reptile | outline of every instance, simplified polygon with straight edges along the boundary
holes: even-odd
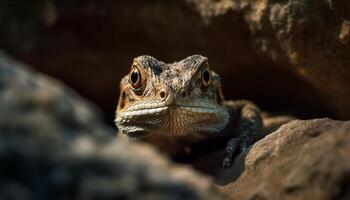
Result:
[[[225,100],[223,94],[219,75],[212,70],[207,58],[201,55],[192,55],[178,62],[166,63],[158,60],[151,56],[143,55],[134,59],[129,73],[123,77],[120,83],[120,93],[117,106],[115,122],[121,135],[132,140],[144,141],[152,144],[171,155],[178,155],[191,152],[191,148],[204,141],[214,141],[218,138],[224,138],[224,155],[222,161],[222,165],[225,169],[231,165],[236,151],[245,151],[254,141],[255,136],[261,131],[262,125],[261,110],[253,103],[246,100]]]

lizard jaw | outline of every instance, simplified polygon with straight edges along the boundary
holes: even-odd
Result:
[[[166,105],[162,102],[156,103],[140,104],[132,106],[123,112],[118,114],[115,122],[122,131],[130,137],[135,138],[143,138],[151,134],[170,134],[176,136],[186,135],[201,132],[217,132],[226,126],[229,117],[227,111],[219,107],[202,101],[184,105]]]
[[[160,114],[169,109],[178,109],[190,112],[197,113],[216,113],[217,111],[215,108],[207,107],[192,106],[174,105],[170,105],[168,106],[158,107],[133,110],[127,111],[122,114],[122,117],[127,119],[141,116],[154,115]]]

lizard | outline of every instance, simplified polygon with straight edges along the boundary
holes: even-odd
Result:
[[[192,55],[178,62],[166,63],[148,55],[144,55],[135,58],[132,63],[130,71],[120,82],[120,93],[117,106],[115,122],[120,134],[131,140],[138,140],[150,143],[171,155],[176,155],[190,150],[192,145],[204,140],[212,141],[216,138],[225,138],[224,155],[222,162],[222,168],[228,168],[232,164],[236,151],[245,151],[251,144],[262,127],[261,111],[255,104],[247,100],[225,100],[223,95],[220,77],[216,72],[212,70],[207,57],[200,55]]]

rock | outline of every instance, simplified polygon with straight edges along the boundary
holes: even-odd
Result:
[[[243,164],[244,171],[235,182],[227,182],[220,188],[233,199],[342,199],[350,199],[350,136],[349,132],[350,128],[350,122],[335,121],[330,119],[325,118],[302,121],[303,120],[296,120],[284,125],[276,131],[253,145],[251,149],[247,153],[245,158],[235,162],[235,165]],[[238,168],[241,166],[233,166],[233,168]]]
[[[20,127],[29,133],[36,132],[39,128],[39,132],[46,133],[46,137],[50,134],[57,135],[59,134],[68,138],[74,137],[82,134],[99,136],[107,135],[113,135],[112,129],[104,125],[101,113],[93,104],[80,97],[72,90],[62,85],[59,81],[38,73],[29,68],[23,64],[12,59],[0,51],[0,104],[1,116],[0,120],[5,120],[8,125],[9,130],[16,129],[16,127]]]
[[[278,4],[271,1],[258,1],[203,0],[161,1],[157,0],[137,1],[122,0],[116,1],[99,1],[95,0],[83,1],[60,1],[46,0],[37,2],[17,1],[12,3],[0,2],[0,26],[6,28],[0,29],[0,46],[21,60],[32,65],[39,70],[60,79],[96,103],[103,109],[108,121],[112,126],[118,91],[118,82],[128,71],[133,58],[142,54],[148,54],[167,62],[172,62],[194,54],[202,54],[208,57],[211,65],[222,77],[225,97],[229,99],[249,99],[255,102],[264,110],[281,111],[287,110],[306,118],[327,116],[346,117],[349,112],[342,108],[349,97],[348,90],[342,83],[348,83],[346,77],[348,67],[337,67],[348,58],[335,56],[332,61],[323,63],[323,59],[329,60],[332,56],[331,49],[325,50],[319,46],[312,47],[316,38],[310,33],[294,38],[298,45],[298,50],[311,55],[300,55],[299,59],[314,60],[313,64],[302,64],[298,61],[292,62],[285,56],[285,49],[278,48],[289,44],[287,38],[281,42],[276,38],[280,29],[287,27],[284,20],[279,27],[278,20],[269,21],[270,5]],[[323,26],[336,26],[330,29],[326,27],[318,30],[327,30],[331,38],[338,40],[339,31],[337,23],[328,23]],[[301,17],[310,11],[316,11],[320,6],[314,9],[310,5],[300,12]],[[343,1],[333,1],[334,9],[343,8]],[[346,25],[340,37],[343,42],[347,42]],[[284,1],[277,5],[285,8],[289,1]],[[274,16],[278,17],[278,7],[274,6]],[[303,45],[310,40],[310,44],[305,51]],[[328,19],[339,20],[322,13]],[[326,52],[316,58],[316,52]],[[304,74],[301,67],[308,66],[307,70]],[[292,26],[293,30],[299,30],[298,26]],[[336,51],[343,52],[344,48],[340,48]],[[325,4],[326,0],[316,4]],[[282,18],[289,12],[283,12]],[[256,15],[256,22],[252,21]],[[336,75],[338,70],[341,75]],[[344,8],[342,13],[348,10]]]
[[[232,12],[237,12],[242,13],[249,28],[251,36],[250,38],[255,49],[262,55],[270,59],[276,63],[282,63],[275,66],[280,68],[284,68],[311,85],[317,92],[319,96],[313,100],[315,104],[319,104],[324,101],[338,118],[349,118],[350,114],[350,108],[348,105],[350,94],[350,60],[349,35],[350,31],[349,24],[349,17],[350,3],[346,0],[335,0],[311,2],[304,0],[270,1],[264,0],[260,1],[242,0],[232,2],[225,0],[218,1],[212,0],[188,0],[194,4],[198,11],[207,20],[211,20],[220,16]]]
[[[186,167],[177,166],[170,162],[163,156],[150,147],[145,145],[127,143],[122,140],[117,140],[112,130],[102,123],[98,110],[90,103],[85,100],[56,80],[36,72],[21,63],[15,61],[0,52],[0,199],[30,200],[45,199],[223,199],[223,197],[214,186],[211,180]]]

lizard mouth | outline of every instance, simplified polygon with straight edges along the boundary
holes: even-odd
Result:
[[[168,110],[175,110],[177,109],[194,113],[215,113],[217,112],[217,108],[215,105],[209,104],[205,102],[196,102],[189,104],[185,105],[185,104],[180,105],[174,104],[167,105],[163,102],[158,102],[160,103],[155,103],[141,104],[132,106],[121,114],[121,117],[126,118],[131,118],[140,116],[144,116],[155,115],[163,113]]]
[[[131,138],[139,139],[149,137],[153,133],[163,135],[163,134],[180,135],[188,134],[196,132],[215,132],[225,124],[227,120],[227,113],[224,109],[212,104],[206,103],[202,101],[202,102],[191,103],[186,105],[179,105],[173,104],[167,105],[159,103],[143,104],[133,105],[123,112],[117,113],[116,123],[119,128]]]
[[[136,140],[147,138],[148,136],[152,135],[152,133],[143,131],[134,131],[136,132],[131,132],[125,133],[128,135],[129,139]]]

